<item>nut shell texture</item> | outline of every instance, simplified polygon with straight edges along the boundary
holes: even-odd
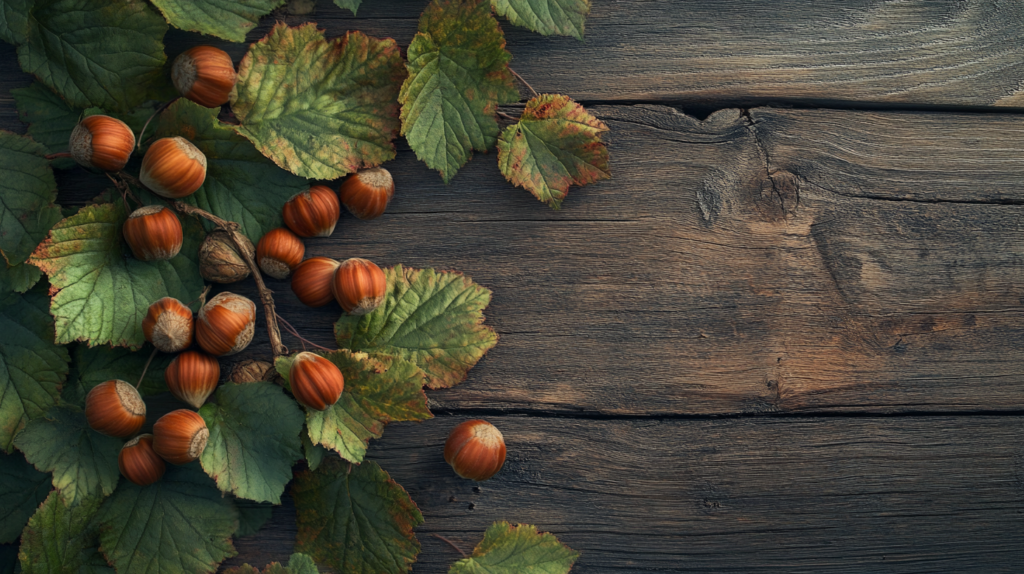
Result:
[[[293,196],[284,206],[282,210],[283,219],[287,227],[297,235],[301,237],[326,237],[332,235],[340,215],[340,204],[337,194],[327,186],[315,185],[308,190]]]
[[[332,282],[332,291],[336,299],[344,310],[352,315],[363,315],[373,311],[384,301],[387,286],[385,274],[378,266],[369,260],[357,258],[351,258],[341,263]]]
[[[153,449],[153,434],[142,434],[128,441],[122,448],[118,457],[118,464],[120,472],[126,478],[137,485],[144,486],[154,483],[162,477],[166,469],[165,461],[158,456]]]
[[[199,254],[200,273],[205,280],[223,284],[233,283],[244,279],[250,275],[250,268],[238,251],[228,232],[221,230],[213,230],[206,238],[200,247]],[[250,257],[255,258],[255,248],[249,239],[243,235],[239,234],[243,244]]]
[[[166,414],[156,421],[153,428],[153,449],[161,458],[170,463],[179,465],[186,464],[195,460],[199,457],[205,448],[209,437],[209,431],[202,417],[195,412],[185,409],[179,409]]]
[[[506,449],[502,434],[498,429],[486,421],[476,419],[463,422],[452,430],[445,444],[444,457],[460,477],[480,481],[487,480],[502,468],[506,455]]]
[[[191,310],[175,298],[165,297],[151,304],[142,322],[142,328],[145,339],[154,345],[158,350],[168,353],[174,353],[182,351],[191,345],[193,340],[194,327],[193,314]]]
[[[291,271],[301,263],[305,252],[304,244],[298,236],[285,228],[277,228],[269,231],[260,239],[257,245],[257,255],[256,259],[259,266],[266,274],[277,279],[285,279]]]
[[[165,371],[165,380],[170,391],[176,397],[197,409],[201,408],[209,396],[216,388],[220,379],[220,368],[218,360],[214,357],[198,351],[188,350],[174,358]]]
[[[241,351],[251,342],[254,333],[256,308],[254,303],[246,297],[227,292],[222,292],[209,301],[198,313],[196,324],[196,342],[208,353],[215,356],[231,355]]]
[[[364,220],[373,219],[383,214],[394,193],[394,184],[391,174],[384,168],[374,168],[361,171],[349,177],[341,186],[339,192],[340,199],[348,211],[358,218]]]
[[[108,380],[92,388],[86,396],[85,413],[88,424],[94,430],[103,434],[120,438],[125,438],[135,434],[140,430],[146,419],[146,406],[138,392],[134,387],[122,380]]]
[[[209,108],[218,107],[228,102],[237,77],[233,63],[229,55],[222,50],[211,46],[195,46],[176,57],[171,70],[172,81],[178,91],[189,100]]]
[[[83,166],[113,172],[120,171],[128,161],[136,143],[135,137],[129,126],[120,120],[104,115],[94,115],[83,118],[73,129],[69,142],[69,150],[76,162]]]
[[[200,188],[205,181],[207,162],[205,155],[189,141],[178,136],[159,139],[150,146],[143,159],[140,176],[140,181],[152,191],[166,198],[177,199],[190,195]]]
[[[289,379],[291,390],[297,401],[301,404],[315,410],[323,411],[338,401],[344,389],[344,378],[337,366],[325,358],[310,352],[303,352],[296,356],[290,368]]]
[[[322,307],[335,300],[332,289],[333,280],[340,263],[332,259],[323,257],[314,257],[304,261],[296,267],[292,275],[291,284],[291,289],[302,303],[311,307]]]
[[[183,232],[180,222],[174,212],[163,206],[152,205],[139,208],[129,215],[123,226],[123,235],[133,254],[138,259],[144,261],[158,261],[171,259],[179,253],[183,242]]]

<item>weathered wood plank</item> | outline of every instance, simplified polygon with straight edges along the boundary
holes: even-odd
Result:
[[[509,454],[504,470],[478,487],[455,476],[442,458],[444,436],[462,418],[444,417],[421,424],[393,424],[369,452],[407,490],[426,516],[417,533],[424,549],[413,573],[443,573],[459,555],[431,534],[438,533],[470,551],[493,521],[527,522],[551,532],[583,554],[573,571],[579,574],[664,571],[763,572],[1017,572],[1024,561],[1020,533],[1024,523],[1024,452],[1019,441],[1024,423],[1020,417],[776,418],[763,419],[602,421],[527,417],[490,418],[505,434]],[[287,559],[295,537],[294,511],[287,506],[276,509],[272,523],[254,536],[236,542],[240,555],[228,564]]]

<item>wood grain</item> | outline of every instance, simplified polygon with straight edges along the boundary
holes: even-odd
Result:
[[[488,417],[504,432],[509,454],[503,471],[478,487],[454,475],[441,456],[444,438],[461,417],[443,417],[420,424],[394,424],[373,447],[370,455],[408,491],[427,519],[416,531],[424,548],[414,574],[443,573],[459,554],[431,534],[438,533],[470,551],[490,523],[499,520],[536,524],[582,554],[573,573],[716,571],[725,572],[1016,572],[1024,559],[1019,533],[1024,525],[1024,448],[1019,444],[1024,422],[1020,417],[787,418],[714,420],[575,420],[529,417]],[[275,509],[273,524],[251,537],[235,541],[241,555],[227,564],[287,559],[295,537],[294,512],[289,503]]]

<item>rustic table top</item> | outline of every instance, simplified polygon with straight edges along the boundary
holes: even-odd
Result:
[[[1019,572],[1024,562],[1024,90],[1024,3],[974,0],[745,0],[699,1],[594,0],[584,41],[539,35],[503,24],[515,69],[540,92],[567,93],[608,124],[613,179],[571,191],[561,211],[553,211],[504,181],[492,157],[479,154],[446,186],[400,140],[398,158],[389,164],[398,192],[385,217],[368,224],[345,215],[333,237],[307,241],[307,255],[367,257],[381,264],[458,269],[495,292],[486,317],[502,338],[463,384],[429,394],[434,420],[390,425],[368,454],[406,488],[424,514],[416,573],[443,573],[459,555],[433,533],[471,549],[496,519],[534,524],[582,553],[573,572],[735,571],[750,572]],[[480,485],[456,477],[442,459],[443,440],[456,422],[484,417],[505,432],[509,458],[498,476]],[[311,18],[333,37],[353,28],[409,45],[425,0],[365,2],[356,17],[321,0],[314,15],[281,17],[293,24]],[[287,560],[295,539],[294,509],[288,498],[259,533],[235,541],[239,554],[225,565]],[[331,342],[334,314],[306,309],[283,281],[270,281],[280,312],[314,341]],[[13,47],[0,43],[0,128],[24,133],[9,92],[32,81],[19,70]],[[63,205],[82,204],[103,188],[73,170],[60,173]],[[167,36],[170,59],[198,38],[174,30]],[[267,354],[266,333],[258,328],[256,341],[239,360]],[[239,60],[247,45],[214,42]],[[273,25],[269,18],[247,37],[257,40]]]

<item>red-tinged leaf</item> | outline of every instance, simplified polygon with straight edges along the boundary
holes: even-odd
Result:
[[[559,208],[571,185],[584,185],[610,177],[607,146],[601,141],[601,134],[608,130],[607,126],[566,96],[544,94],[529,101],[519,122],[506,128],[498,141],[498,162],[503,175],[514,184],[525,188],[553,208]]]
[[[477,545],[471,556],[458,561],[449,569],[449,574],[564,574],[568,573],[579,554],[558,541],[556,537],[549,533],[539,533],[535,526],[522,524],[514,526],[506,522],[495,522],[486,532],[483,540]]]
[[[288,564],[285,566],[277,562],[270,563],[262,570],[263,574],[318,574],[319,572],[312,558],[304,554],[296,553],[291,555]],[[260,570],[251,566],[247,563],[240,567],[229,568],[224,571],[224,574],[260,574]]]

